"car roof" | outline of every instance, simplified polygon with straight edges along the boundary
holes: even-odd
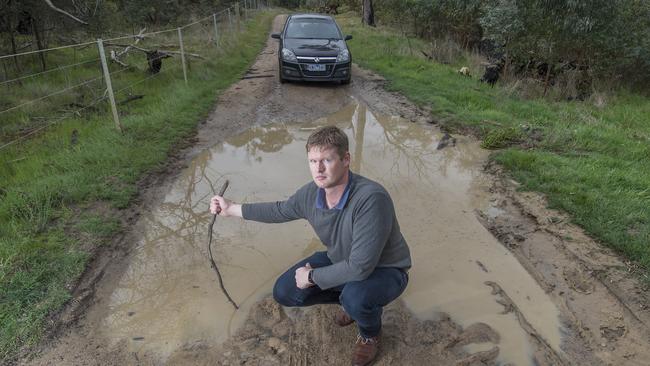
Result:
[[[331,16],[318,14],[302,13],[300,14],[294,14],[290,16],[290,19],[301,19],[310,18],[321,19],[332,20],[333,22],[333,18]]]

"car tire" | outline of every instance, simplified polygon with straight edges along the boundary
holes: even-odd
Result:
[[[283,78],[282,74],[282,70],[281,67],[278,74],[279,80],[279,82],[282,84],[286,83],[288,81],[284,78]]]
[[[345,85],[350,84],[351,80],[351,76],[350,78],[343,80],[339,83],[341,83],[341,85]]]

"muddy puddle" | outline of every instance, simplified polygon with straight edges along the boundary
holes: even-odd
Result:
[[[256,127],[200,154],[177,180],[160,205],[140,222],[141,241],[137,245],[130,265],[110,298],[108,312],[103,322],[106,334],[114,343],[125,342],[130,352],[164,361],[176,350],[194,342],[222,343],[244,323],[252,304],[269,294],[277,276],[302,257],[322,248],[305,220],[275,226],[228,218],[218,218],[214,230],[213,252],[231,296],[242,307],[236,313],[222,293],[207,259],[207,228],[211,218],[208,211],[209,198],[227,178],[231,184],[225,196],[239,202],[272,201],[287,198],[299,187],[310,180],[304,146],[309,133],[323,124],[334,124],[345,130],[350,138],[353,170],[383,184],[392,195],[402,230],[411,248],[414,265],[409,286],[402,299],[409,310],[420,319],[434,319],[444,312],[463,327],[479,322],[486,323],[500,334],[498,362],[520,365],[531,364],[532,347],[515,314],[506,311],[486,281],[498,284],[544,340],[556,350],[560,351],[561,329],[558,310],[535,281],[516,260],[476,219],[475,209],[498,213],[483,193],[488,182],[479,168],[488,155],[473,142],[460,136],[455,145],[437,150],[442,135],[436,130],[395,117],[376,115],[352,99],[350,104],[337,113],[310,123]],[[467,345],[468,353],[490,349],[494,343]]]

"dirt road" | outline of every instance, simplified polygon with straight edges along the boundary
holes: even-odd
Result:
[[[411,246],[414,262],[409,287],[401,299],[385,309],[382,348],[376,365],[571,365],[646,365],[650,363],[650,318],[647,294],[639,287],[626,264],[591,240],[561,214],[548,210],[539,195],[516,192],[517,185],[488,162],[487,155],[471,137],[456,136],[456,143],[437,150],[442,134],[427,114],[402,97],[385,91],[383,78],[355,67],[351,86],[277,83],[276,41],[270,39],[247,76],[220,97],[211,116],[200,125],[196,138],[170,162],[167,171],[149,179],[143,188],[142,203],[133,213],[133,229],[94,261],[75,292],[75,298],[57,319],[57,328],[36,358],[21,363],[37,365],[123,365],[127,364],[214,365],[347,365],[356,333],[354,327],[338,328],[331,322],[334,306],[319,306],[307,309],[283,309],[268,296],[275,277],[297,260],[322,247],[304,222],[270,225],[219,219],[215,232],[215,253],[229,290],[242,309],[234,311],[221,293],[206,258],[207,201],[214,190],[226,177],[233,185],[226,194],[236,201],[282,200],[310,179],[304,160],[304,140],[315,127],[335,123],[350,135],[353,170],[381,182],[392,194],[404,235]],[[274,20],[275,31],[282,26],[282,16]]]

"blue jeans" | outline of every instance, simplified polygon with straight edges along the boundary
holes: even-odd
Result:
[[[326,252],[316,252],[311,256],[300,261],[279,277],[274,286],[273,293],[274,299],[282,305],[289,307],[296,307],[309,306],[317,304],[341,304],[349,316],[356,321],[361,336],[368,338],[380,335],[382,308],[401,295],[408,283],[408,276],[406,272],[397,268],[376,268],[366,280],[349,282],[334,288],[323,290],[316,285],[305,289],[296,288],[295,275],[295,270],[309,263],[313,269],[333,264],[327,256]]]

